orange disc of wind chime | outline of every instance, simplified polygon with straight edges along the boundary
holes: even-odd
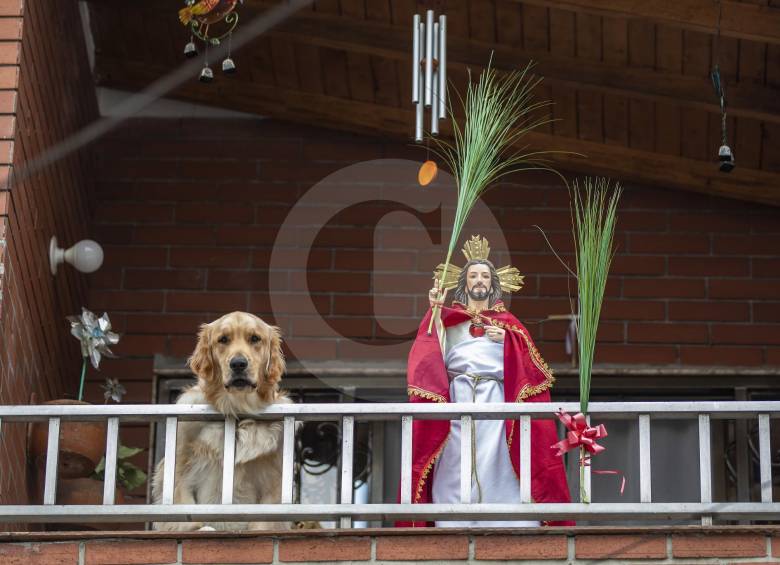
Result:
[[[415,139],[416,143],[422,143],[424,136],[424,123],[425,109],[430,107],[431,123],[430,134],[436,137],[439,133],[439,121],[447,118],[446,38],[446,16],[441,14],[435,23],[433,10],[427,10],[426,21],[422,23],[420,15],[415,14],[413,20],[413,62],[412,101],[416,108]],[[422,164],[418,173],[418,182],[424,187],[435,179],[438,167],[434,161],[429,160]]]
[[[196,38],[203,42],[205,55],[204,66],[199,76],[199,80],[206,83],[211,82],[214,77],[213,72],[209,66],[208,51],[210,46],[219,46],[224,39],[228,40],[227,56],[222,62],[222,71],[227,74],[233,74],[236,70],[236,66],[231,57],[231,43],[232,33],[238,22],[238,15],[235,9],[239,1],[243,4],[243,0],[185,0],[185,7],[179,10],[179,18],[182,24],[190,28],[191,37],[184,49],[184,55],[189,58],[197,56],[198,52],[195,42]]]

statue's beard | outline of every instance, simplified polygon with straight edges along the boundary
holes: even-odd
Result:
[[[483,301],[488,297],[489,293],[488,289],[481,285],[476,285],[467,291],[469,296],[472,300],[479,301]]]

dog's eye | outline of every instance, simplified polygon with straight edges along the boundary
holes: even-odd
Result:
[[[251,344],[252,343],[256,343],[260,342],[260,337],[256,335],[252,335],[250,339]]]
[[[225,344],[229,341],[227,336],[225,335],[223,335],[218,338],[218,342],[221,344]]]

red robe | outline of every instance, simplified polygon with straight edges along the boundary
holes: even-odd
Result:
[[[505,329],[504,350],[504,386],[505,402],[550,402],[549,389],[555,381],[552,372],[541,357],[525,327],[498,300],[493,308],[480,312],[481,321]],[[435,326],[430,336],[427,332],[431,315],[430,308],[421,324],[409,355],[407,374],[408,392],[411,402],[450,402],[449,381]],[[558,440],[557,431],[553,420],[533,419],[531,425],[531,492],[533,501],[538,503],[571,502],[562,458],[557,456],[551,448]],[[444,448],[450,429],[450,420],[418,420],[413,421],[412,503],[432,503],[433,463]],[[519,476],[519,434],[519,421],[506,420],[507,443],[514,472]],[[443,307],[441,318],[445,328],[473,319],[473,314],[456,302],[452,308]],[[433,526],[433,522],[398,522],[399,526]],[[546,525],[574,525],[574,521],[542,522]]]

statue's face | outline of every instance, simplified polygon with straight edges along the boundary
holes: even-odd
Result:
[[[467,273],[466,280],[467,291],[470,298],[476,301],[482,301],[487,298],[492,289],[491,272],[490,267],[485,264],[476,264],[470,266]]]

